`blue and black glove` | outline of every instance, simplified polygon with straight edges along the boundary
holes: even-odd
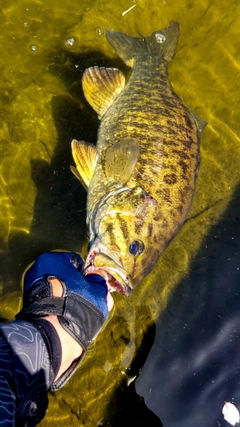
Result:
[[[0,323],[0,368],[2,377],[1,388],[2,392],[1,397],[0,418],[4,425],[35,426],[45,415],[48,404],[47,393],[61,388],[70,378],[76,370],[83,358],[90,344],[100,330],[108,316],[107,297],[108,290],[105,281],[101,276],[94,274],[83,277],[82,268],[84,263],[80,256],[74,253],[62,252],[46,252],[39,256],[25,273],[23,280],[23,309],[16,315],[17,320]],[[55,327],[43,317],[56,314],[61,325],[83,348],[82,354],[79,358],[75,359],[65,372],[55,381],[62,359],[62,344]],[[56,278],[61,282],[63,291],[62,297],[54,297],[50,280]]]
[[[20,319],[32,321],[37,318],[52,315],[57,315],[60,323],[65,330],[74,337],[83,349],[83,356],[75,366],[70,367],[68,371],[61,380],[54,384],[54,390],[61,388],[75,371],[85,354],[89,346],[102,327],[108,316],[107,297],[108,289],[105,280],[100,276],[96,274],[91,274],[85,277],[82,272],[84,262],[78,254],[67,252],[46,252],[41,254],[26,272],[24,276],[23,291],[23,309],[16,315],[16,319]],[[56,278],[61,282],[63,289],[63,293],[62,297],[54,297],[52,293],[52,288],[50,282],[52,278]]]

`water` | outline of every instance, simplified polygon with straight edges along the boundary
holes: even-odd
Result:
[[[238,342],[238,319],[237,315],[238,269],[237,254],[239,247],[237,228],[240,218],[230,200],[236,194],[240,178],[240,158],[239,85],[240,55],[239,42],[240,7],[237,1],[161,1],[157,0],[87,1],[18,1],[2,1],[0,41],[1,45],[0,90],[0,171],[1,183],[0,242],[1,258],[0,262],[1,316],[12,320],[19,304],[21,275],[25,267],[42,251],[54,249],[78,250],[85,255],[87,243],[85,221],[86,194],[70,171],[71,158],[70,141],[74,138],[95,142],[98,124],[97,116],[84,99],[81,87],[81,76],[86,67],[93,65],[118,67],[125,73],[126,69],[106,41],[104,34],[105,28],[122,30],[136,36],[147,35],[167,25],[170,20],[179,20],[181,33],[177,52],[170,65],[169,74],[175,91],[183,98],[185,103],[209,123],[203,134],[201,149],[202,160],[195,197],[189,218],[152,273],[128,300],[116,294],[114,312],[77,374],[63,390],[50,396],[49,412],[41,426],[82,425],[86,426],[105,425],[161,425],[160,418],[164,426],[185,425],[225,425],[220,411],[224,399],[239,401],[237,352]],[[235,331],[231,342],[226,339],[231,330]]]
[[[179,284],[171,298],[166,309],[157,321],[156,328],[156,337],[147,360],[139,377],[136,382],[136,391],[143,396],[148,407],[161,418],[164,427],[219,426],[228,426],[221,413],[224,401],[232,401],[240,410],[240,318],[239,314],[240,292],[240,205],[239,200],[240,190],[239,188],[220,222],[213,227],[208,235],[204,240],[196,258],[191,265],[191,270],[186,278]]]

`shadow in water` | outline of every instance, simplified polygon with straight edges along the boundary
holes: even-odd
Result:
[[[11,284],[16,290],[16,285],[19,284],[22,273],[26,266],[36,258],[42,251],[57,249],[77,250],[81,249],[81,244],[86,238],[86,228],[85,224],[86,208],[86,192],[70,171],[70,164],[73,164],[71,153],[71,147],[70,143],[73,133],[71,129],[79,127],[79,133],[83,123],[87,120],[83,113],[81,113],[74,102],[69,98],[58,97],[52,99],[54,118],[59,134],[59,139],[50,165],[44,161],[38,160],[31,160],[32,178],[37,188],[37,194],[35,200],[33,218],[29,234],[21,233],[15,233],[10,235],[7,252],[1,256],[0,266],[1,276],[1,280],[6,290],[11,290]],[[79,125],[76,127],[75,119]]]
[[[223,419],[222,408],[225,400],[232,401],[240,410],[240,316],[239,312],[240,300],[240,189],[239,186],[230,204],[220,222],[213,227],[202,245],[196,258],[192,263],[189,274],[176,289],[164,312],[159,319],[156,326],[156,338],[151,351],[141,374],[136,383],[136,391],[144,396],[147,405],[156,415],[160,416],[165,427],[184,427],[225,426],[229,424]]]
[[[37,188],[37,195],[35,201],[33,218],[29,234],[15,232],[10,235],[8,243],[8,249],[2,252],[0,262],[0,281],[5,292],[10,292],[19,288],[21,276],[25,268],[42,252],[47,250],[62,249],[73,251],[79,251],[87,239],[86,230],[86,193],[81,184],[73,175],[70,170],[70,165],[74,164],[71,152],[71,140],[75,138],[92,142],[96,142],[99,123],[97,115],[87,103],[82,92],[81,78],[84,69],[96,63],[101,66],[119,66],[119,61],[111,61],[100,53],[91,52],[85,55],[76,56],[68,52],[62,50],[52,53],[49,57],[49,71],[62,80],[70,96],[56,96],[52,98],[52,106],[53,116],[58,134],[58,141],[50,165],[40,160],[31,160],[32,178]]]
[[[146,307],[139,306],[135,313],[136,336],[139,336],[139,332],[143,331],[141,342],[136,343],[137,348],[136,353],[130,367],[127,372],[127,376],[123,376],[123,380],[113,395],[105,412],[104,420],[102,425],[105,427],[123,427],[121,426],[130,427],[162,427],[162,424],[158,416],[155,415],[146,405],[143,398],[136,393],[135,384],[136,379],[145,363],[154,341],[155,337],[155,323],[151,322],[146,331],[141,322],[141,318],[144,314],[145,319],[149,317],[151,318],[150,310]]]

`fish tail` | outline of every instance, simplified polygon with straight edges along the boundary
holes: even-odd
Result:
[[[111,31],[107,30],[106,35],[108,41],[115,50],[116,52],[128,66],[133,67],[137,58],[145,56],[157,56],[167,61],[170,61],[175,53],[179,37],[179,24],[175,21],[171,21],[169,26],[161,30],[154,32],[150,37],[141,38],[133,37],[121,32]]]

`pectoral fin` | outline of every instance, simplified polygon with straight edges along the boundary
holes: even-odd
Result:
[[[196,112],[191,111],[191,113],[195,120],[197,125],[197,127],[200,133],[201,132],[202,132],[207,125],[208,123],[200,117],[198,115]]]
[[[93,175],[97,159],[97,155],[95,146],[89,143],[82,141],[73,140],[71,144],[72,148],[72,153],[74,161],[76,165],[76,168],[71,166],[71,170],[76,177],[81,181],[85,189],[87,189],[89,185],[91,179]]]
[[[140,144],[138,139],[129,137],[123,140],[117,142],[107,149],[106,153],[105,162],[105,173],[107,178],[109,182],[118,183],[124,185],[128,181],[132,174],[138,159],[140,151]]]
[[[100,119],[110,106],[114,100],[124,88],[125,84],[125,77],[121,70],[94,66],[87,69],[84,73],[82,80],[82,84],[85,97],[89,103],[98,114]]]

